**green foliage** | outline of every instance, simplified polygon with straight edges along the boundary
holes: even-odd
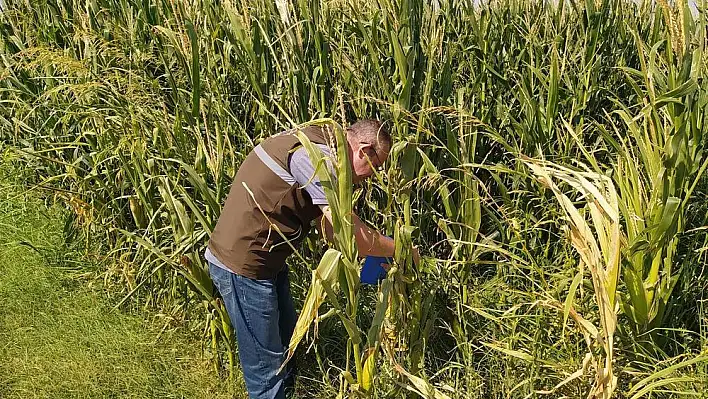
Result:
[[[162,307],[171,313],[192,312],[214,350],[225,350],[224,359],[233,369],[235,349],[226,314],[211,285],[202,253],[238,165],[259,140],[292,126],[334,116],[341,125],[360,117],[387,118],[395,138],[387,169],[369,183],[350,192],[346,178],[336,182],[343,221],[351,207],[397,241],[396,274],[377,291],[356,285],[356,250],[343,222],[334,247],[346,264],[330,280],[345,293],[327,292],[329,309],[321,315],[310,305],[318,336],[313,351],[321,370],[303,369],[327,398],[358,382],[368,396],[389,397],[436,392],[454,397],[586,396],[594,389],[586,353],[610,346],[618,394],[703,390],[706,379],[703,361],[680,363],[702,351],[707,338],[701,307],[706,279],[706,109],[706,2],[693,15],[683,2],[652,4],[618,0],[553,3],[505,0],[485,4],[463,1],[282,1],[244,0],[239,2],[99,0],[86,1],[9,1],[0,18],[0,136],[34,172],[33,188],[51,190],[73,209],[88,241],[102,242],[114,261],[101,276],[130,303]],[[587,331],[607,329],[607,311],[589,266],[562,232],[571,214],[597,222],[590,195],[565,181],[552,192],[540,185],[522,156],[576,173],[591,173],[613,179],[619,210],[621,272],[607,302],[620,304],[613,344]],[[295,296],[301,301],[324,251],[311,241],[296,257]],[[408,243],[417,244],[431,260],[413,266]],[[659,376],[656,364],[685,364]],[[378,359],[369,349],[376,346],[377,328],[382,332]],[[322,283],[319,295],[332,288]]]
[[[226,398],[243,389],[242,380],[232,389],[214,374],[208,358],[199,348],[199,341],[185,331],[174,327],[175,319],[159,318],[155,313],[112,311],[104,290],[83,277],[95,259],[85,253],[80,235],[72,238],[70,227],[72,215],[59,205],[47,207],[36,193],[21,193],[23,170],[4,159],[0,165],[0,251],[0,302],[0,337],[3,343],[0,353],[0,391],[3,398],[74,398],[97,397]]]

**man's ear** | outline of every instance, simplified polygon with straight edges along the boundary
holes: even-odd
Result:
[[[363,143],[359,143],[357,146],[357,156],[361,157],[359,158],[364,158],[364,157],[366,154],[367,156],[366,151],[367,144]]]
[[[373,147],[371,144],[365,143],[360,143],[359,146],[359,150],[362,155],[362,159],[365,156],[369,157],[369,153],[368,149],[371,148],[373,151]]]

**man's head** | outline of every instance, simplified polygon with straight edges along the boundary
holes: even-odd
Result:
[[[354,183],[358,183],[373,175],[372,165],[375,169],[381,168],[388,156],[391,146],[391,138],[390,134],[381,121],[371,119],[358,120],[357,122],[347,128],[347,136],[353,173],[352,179]]]

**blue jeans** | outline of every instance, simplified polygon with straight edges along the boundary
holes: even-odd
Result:
[[[250,399],[285,399],[285,391],[291,391],[294,387],[295,376],[294,359],[290,360],[287,366],[282,372],[278,373],[285,357],[285,353],[294,329],[297,318],[290,292],[288,270],[281,271],[274,279],[262,280],[251,279],[228,271],[209,262],[210,274],[223,299],[232,324],[236,332],[239,356],[244,378]]]

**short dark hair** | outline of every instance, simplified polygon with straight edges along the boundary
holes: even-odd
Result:
[[[383,149],[387,152],[390,150],[392,142],[391,136],[384,122],[374,119],[363,119],[356,122],[347,128],[348,134],[353,134],[361,141],[366,141],[373,145],[377,152]]]

